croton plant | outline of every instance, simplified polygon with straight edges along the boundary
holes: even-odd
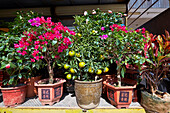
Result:
[[[145,40],[144,55],[146,59],[146,61],[143,65],[142,71],[141,72],[142,76],[146,79],[146,81],[149,86],[150,91],[154,96],[157,91],[158,91],[158,87],[163,79],[167,77],[167,73],[169,72],[170,52],[170,37],[169,32],[165,30],[165,34],[167,35],[158,35],[158,36],[151,34],[148,35],[146,40]]]

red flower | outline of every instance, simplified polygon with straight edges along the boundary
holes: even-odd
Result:
[[[6,67],[8,70],[10,68],[10,64],[7,64]]]

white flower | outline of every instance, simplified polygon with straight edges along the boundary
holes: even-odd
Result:
[[[87,19],[86,19],[86,23],[87,25],[89,20]]]
[[[128,14],[124,14],[122,15],[126,17],[127,15]]]
[[[92,14],[96,14],[96,12],[93,8],[92,13]]]
[[[84,16],[86,16],[88,14],[87,11],[84,11]]]
[[[112,13],[112,11],[110,10],[108,10],[108,13]]]

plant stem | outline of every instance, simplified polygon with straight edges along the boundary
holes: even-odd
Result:
[[[49,84],[53,84],[54,79],[53,78],[54,74],[53,70],[51,66],[51,61],[49,61],[48,64],[49,77]]]

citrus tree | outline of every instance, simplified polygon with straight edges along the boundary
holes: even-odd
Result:
[[[98,9],[90,11],[85,11],[83,16],[75,16],[75,27],[76,37],[72,46],[70,47],[65,56],[62,64],[66,70],[67,78],[72,79],[70,78],[82,80],[88,81],[97,79],[96,75],[101,75],[104,71],[105,73],[109,71],[109,61],[106,57],[106,54],[104,46],[102,42],[102,40],[106,40],[108,36],[107,32],[111,31],[109,27],[110,25],[115,24],[122,24],[122,13],[113,13],[113,12],[109,10],[108,12],[103,12]]]

